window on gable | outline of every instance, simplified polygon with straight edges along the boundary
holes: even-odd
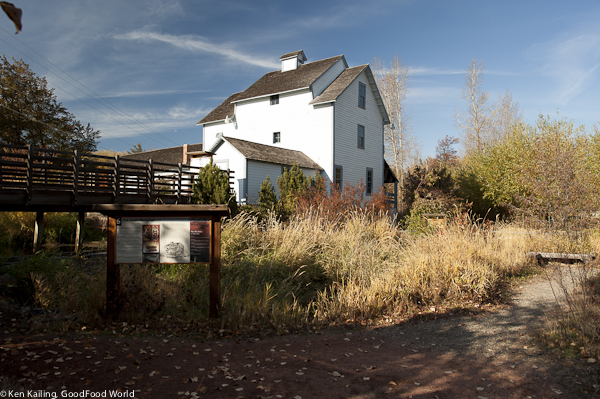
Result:
[[[270,105],[275,105],[279,104],[279,96],[278,94],[276,95],[271,95],[270,98]]]
[[[274,132],[273,135],[273,143],[280,143],[281,141],[281,133],[279,132]]]
[[[372,194],[373,186],[373,169],[371,168],[367,168],[366,171],[366,195],[370,195],[369,196]]]
[[[357,148],[361,149],[365,149],[365,127],[361,125],[358,125],[357,130]]]
[[[334,169],[334,182],[335,184],[338,188],[340,190],[342,189],[343,175],[343,171],[342,166],[336,165]]]
[[[366,85],[363,83],[359,82],[359,89],[358,106],[361,108],[365,109],[366,107]]]

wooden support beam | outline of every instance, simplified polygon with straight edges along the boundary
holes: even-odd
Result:
[[[154,190],[154,173],[153,160],[149,159],[147,167],[147,175],[146,180],[147,186],[147,203],[152,203],[153,194]]]
[[[210,283],[209,296],[209,318],[217,318],[219,314],[220,304],[220,275],[221,253],[220,242],[221,244],[221,223],[220,216],[212,216],[211,221],[210,258],[210,266],[209,277]]]
[[[116,257],[116,218],[108,216],[107,221],[108,226],[107,253],[107,284],[106,307],[106,311],[107,321],[114,319],[118,314],[120,310],[119,296],[120,286],[120,265],[115,263]]]
[[[78,150],[74,150],[73,169],[73,202],[74,206],[77,206],[78,193],[79,189],[79,162],[80,158],[79,157]]]
[[[36,214],[36,218],[34,228],[34,240],[33,249],[34,253],[39,251],[42,249],[42,245],[44,230],[44,212],[39,210]]]
[[[182,181],[182,174],[183,170],[182,167],[182,163],[178,163],[178,171],[177,190],[177,204],[181,203],[181,199]]]
[[[84,233],[85,212],[81,211],[78,212],[78,217],[76,226],[75,249],[75,253],[79,253],[81,251],[83,243]]]

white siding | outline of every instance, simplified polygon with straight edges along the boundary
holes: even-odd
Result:
[[[281,94],[278,105],[270,105],[270,97],[266,97],[237,103],[236,110],[236,124],[222,124],[216,129],[211,126],[210,131],[213,136],[221,130],[226,137],[231,137],[277,147],[301,151],[324,169],[328,177],[331,176],[333,165],[332,133],[333,129],[333,107],[329,104],[317,106],[309,105],[313,97],[309,89]],[[273,144],[273,132],[281,132],[281,142]],[[226,131],[224,127],[235,126],[235,129]],[[207,151],[211,147],[205,147]]]
[[[228,169],[234,172],[233,187],[236,193],[236,199],[238,203],[243,203],[247,200],[244,197],[246,189],[246,160],[239,151],[236,150],[231,144],[224,142],[219,149],[217,154],[213,158],[213,162],[220,168],[224,170]],[[196,162],[198,166],[204,166],[210,162],[210,157],[205,157]]]
[[[335,157],[335,165],[343,166],[343,186],[347,182],[353,185],[363,180],[366,185],[366,168],[373,168],[373,193],[383,184],[383,120],[365,73],[363,71],[358,77],[338,98],[335,104],[335,141],[334,145]],[[361,109],[358,105],[359,81],[367,86],[366,109]],[[359,124],[365,126],[365,148],[360,150],[357,146],[357,128]]]
[[[209,123],[203,126],[203,150],[209,151],[214,143],[215,143],[217,134],[221,133],[225,136],[236,137],[232,135],[236,131],[235,122],[228,123],[224,123],[223,121],[217,122]],[[230,119],[233,115],[229,115]]]
[[[313,98],[317,97],[342,73],[347,66],[343,57],[337,61],[322,75],[314,82],[312,86]]]
[[[294,58],[287,59],[282,61],[282,72],[293,70],[297,69],[298,65],[298,61],[297,57],[292,57]]]

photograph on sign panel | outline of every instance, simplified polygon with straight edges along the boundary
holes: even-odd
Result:
[[[201,263],[210,263],[210,220],[194,220],[190,222],[190,257],[192,262]]]
[[[160,225],[142,225],[142,245],[143,259],[144,263],[159,263],[160,258],[159,254],[160,252]]]

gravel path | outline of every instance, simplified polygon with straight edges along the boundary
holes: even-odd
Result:
[[[91,335],[57,336],[5,336],[0,345],[0,376],[23,386],[33,386],[46,392],[119,391],[132,397],[151,398],[319,398],[362,399],[385,398],[445,399],[458,398],[488,399],[559,398],[589,398],[591,393],[584,393],[584,362],[557,361],[535,346],[534,334],[543,324],[545,314],[557,305],[548,279],[540,276],[515,288],[513,303],[491,311],[395,325],[368,330],[336,331],[259,339],[213,341],[205,342],[187,339]]]

